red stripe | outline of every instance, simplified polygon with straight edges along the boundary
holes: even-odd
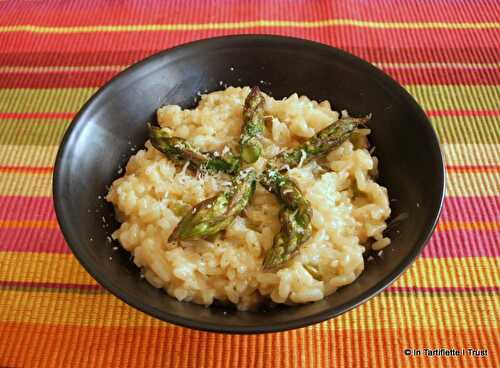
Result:
[[[75,113],[67,112],[56,112],[52,113],[0,113],[0,119],[63,119],[65,120],[72,119]]]
[[[90,49],[94,51],[136,51],[168,48],[183,43],[194,40],[217,36],[242,33],[248,34],[255,33],[265,33],[286,35],[314,40],[342,48],[352,47],[371,48],[426,48],[441,49],[464,48],[488,48],[490,53],[498,54],[498,33],[495,29],[472,30],[416,29],[369,29],[348,26],[344,27],[327,27],[319,29],[311,28],[267,27],[231,30],[209,30],[182,32],[176,31],[167,32],[163,31],[78,33],[64,34],[6,33],[0,34],[0,42],[3,53],[36,52],[81,52]]]
[[[59,50],[51,52],[36,52],[32,51],[3,53],[0,48],[0,65],[13,66],[52,66],[57,65],[64,66],[107,65],[128,65],[176,44],[170,44],[165,47],[158,45],[150,49],[115,51],[110,50],[74,51]],[[389,48],[359,47],[345,44],[344,49],[360,57],[375,63],[387,62],[400,63],[424,63],[429,62],[452,63],[497,63],[500,57],[500,51],[496,48],[437,48],[433,49],[428,47],[422,48],[394,47]],[[333,42],[331,46],[337,46]]]
[[[116,74],[116,72],[58,72],[56,73],[0,73],[0,88],[71,88],[94,87],[99,87],[104,84]]]
[[[432,117],[441,116],[496,116],[500,116],[500,110],[427,110],[426,112],[428,116]]]
[[[62,26],[116,24],[146,24],[152,20],[156,23],[170,23],[174,18],[177,23],[193,23],[243,21],[263,19],[309,20],[318,19],[319,14],[322,19],[337,18],[351,18],[382,21],[423,22],[435,21],[446,22],[497,22],[499,18],[498,8],[494,2],[490,3],[479,1],[469,2],[457,1],[406,1],[397,5],[399,11],[395,11],[394,2],[383,0],[358,3],[342,1],[334,2],[323,0],[313,2],[281,0],[270,2],[266,0],[258,0],[250,2],[230,1],[219,1],[215,3],[200,1],[167,1],[148,1],[148,6],[138,9],[138,5],[129,2],[109,3],[87,2],[79,3],[77,7],[58,2],[46,2],[42,8],[38,3],[20,2],[14,7],[3,10],[5,16],[0,20],[0,24],[11,25],[15,19],[15,24],[37,24]]]
[[[21,120],[28,119],[60,119],[69,120],[74,117],[75,113],[71,112],[56,112],[54,113],[0,113],[0,119],[17,119]],[[480,116],[500,116],[500,110],[427,110],[426,112],[429,117],[444,116],[471,116],[475,117]]]
[[[97,87],[101,86],[119,72],[117,71],[60,71],[62,72],[38,73],[32,73],[28,72],[22,73],[0,73],[0,88],[66,88]],[[451,69],[441,68],[437,69],[427,68],[415,68],[417,69],[385,67],[384,71],[403,84],[449,85],[500,85],[500,73],[493,70],[483,69]]]

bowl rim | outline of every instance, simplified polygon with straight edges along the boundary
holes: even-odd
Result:
[[[155,53],[131,65],[120,72],[99,88],[84,104],[73,118],[62,139],[58,150],[54,168],[52,192],[56,217],[61,231],[70,249],[79,262],[90,275],[109,292],[127,304],[143,312],[160,320],[193,329],[211,332],[243,334],[249,334],[277,332],[299,328],[325,321],[349,311],[376,296],[397,280],[416,259],[428,242],[438,223],[444,202],[446,186],[446,173],[443,156],[438,137],[424,111],[406,89],[384,72],[370,63],[348,52],[338,48],[314,41],[293,37],[263,34],[240,35],[225,36],[206,38],[182,44]],[[419,239],[414,245],[410,254],[387,276],[363,293],[338,307],[328,309],[309,316],[270,325],[246,326],[237,325],[231,326],[199,321],[179,316],[166,310],[161,310],[145,303],[139,298],[130,294],[119,285],[112,282],[94,266],[92,260],[81,251],[77,241],[66,227],[66,220],[62,217],[61,184],[62,176],[60,168],[69,150],[68,142],[78,126],[85,123],[85,117],[90,106],[104,94],[113,87],[116,81],[142,67],[151,61],[162,57],[168,53],[195,47],[201,44],[218,43],[222,41],[278,41],[302,46],[325,49],[339,57],[366,69],[370,73],[377,73],[392,88],[401,90],[401,96],[407,104],[411,105],[419,116],[419,120],[428,122],[422,129],[426,129],[439,153],[440,160],[437,164],[441,170],[437,173],[441,193],[437,207],[433,208],[433,219],[426,227]]]

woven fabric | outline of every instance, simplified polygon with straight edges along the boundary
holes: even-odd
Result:
[[[320,1],[293,0],[215,1],[99,1],[76,2],[4,0],[0,2],[0,366],[11,367],[461,367],[500,367],[499,335],[500,293],[500,3],[493,1],[426,0]],[[377,65],[403,84],[427,111],[439,136],[446,159],[448,178],[447,195],[440,223],[428,246],[411,268],[391,288],[354,310],[324,323],[288,332],[249,336],[222,335],[195,331],[160,322],[127,306],[97,285],[72,256],[57,226],[51,198],[51,181],[57,146],[73,115],[100,85],[131,63],[153,53],[191,40],[238,33],[264,33],[288,35],[314,40],[345,49]],[[472,348],[488,350],[488,356],[434,357],[404,355],[404,349]]]

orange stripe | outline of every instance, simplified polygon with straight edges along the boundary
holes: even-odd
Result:
[[[496,230],[500,229],[500,221],[475,221],[471,222],[463,221],[444,221],[439,223],[437,227],[438,231],[463,230],[477,230],[481,231],[488,230]]]
[[[459,173],[479,173],[496,172],[500,172],[500,165],[447,165],[446,168],[448,172]],[[32,173],[52,173],[55,167],[49,166],[43,167],[29,166],[0,166],[0,172]]]
[[[59,228],[56,220],[0,220],[0,228],[38,228],[55,229]]]
[[[52,173],[53,171],[53,167],[43,167],[21,166],[0,166],[0,172],[9,173],[22,173],[41,174]]]
[[[203,359],[205,368],[241,366],[237,363],[252,363],[251,368],[268,367],[313,367],[318,361],[326,361],[329,366],[376,366],[375,362],[383,363],[383,367],[441,367],[445,366],[490,367],[499,366],[498,328],[492,327],[467,330],[441,328],[429,330],[401,328],[397,329],[351,330],[332,330],[321,327],[334,324],[327,322],[313,327],[277,334],[235,336],[226,334],[215,334],[186,329],[167,324],[160,327],[138,328],[108,327],[77,327],[54,325],[7,323],[1,327],[0,342],[0,364],[10,366],[41,366],[46,367],[75,366],[107,367],[114,366],[189,367]],[[470,347],[488,349],[488,357],[475,357],[468,355],[461,357],[405,357],[403,350],[410,347],[414,349],[452,347],[457,349]],[[366,341],[371,342],[368,349],[361,349]],[[292,351],[288,349],[293,342]]]
[[[470,172],[474,173],[489,172],[499,172],[500,170],[500,165],[447,165],[446,168],[448,172],[454,172],[463,173]]]

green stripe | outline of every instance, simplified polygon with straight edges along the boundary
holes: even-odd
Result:
[[[61,89],[0,89],[0,112],[23,113],[58,112],[74,112],[78,111],[86,100],[95,92],[96,88],[65,88]]]
[[[500,133],[500,125],[498,122],[498,117],[482,116],[475,117],[434,117],[432,120],[432,125],[437,132],[441,143],[446,143],[455,144],[459,143],[480,144],[497,144]],[[27,119],[23,120],[7,119],[0,122],[0,144],[5,145],[21,145],[54,146],[58,145],[62,137],[70,122],[69,120],[55,119],[43,120],[45,119]]]
[[[499,108],[500,94],[500,86],[481,86],[445,85],[410,85],[405,87],[415,98],[425,110],[493,110]]]
[[[498,117],[490,116],[460,117],[434,117],[430,120],[440,139],[441,143],[458,143],[481,144],[497,144],[500,136],[500,126]]]
[[[451,85],[409,85],[405,88],[420,102],[424,109],[433,110],[445,110],[454,109],[459,110],[498,109],[500,98],[500,86],[473,86]],[[91,88],[64,88],[62,89],[0,89],[0,112],[76,112],[93,93],[97,89]]]
[[[54,146],[58,145],[62,138],[64,133],[69,125],[71,121],[59,120],[40,120],[36,119],[16,120],[7,119],[0,122],[0,144],[19,145]]]

